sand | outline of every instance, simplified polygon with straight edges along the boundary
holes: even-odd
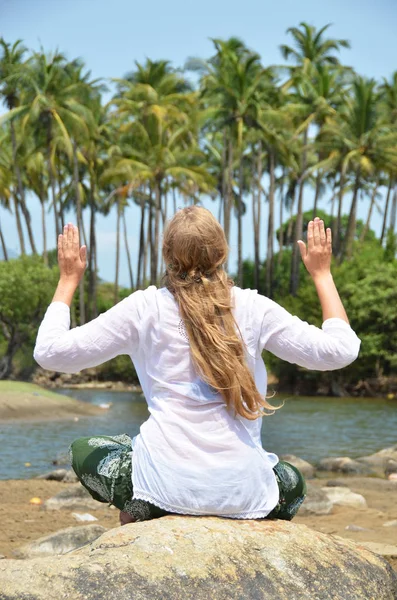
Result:
[[[55,511],[45,511],[39,506],[29,505],[29,499],[37,495],[44,501],[64,489],[68,484],[58,482],[32,479],[0,481],[0,553],[9,558],[13,557],[12,551],[20,546],[39,537],[56,531],[63,528],[80,525],[69,510]],[[351,539],[357,542],[369,541],[397,545],[397,526],[385,527],[383,523],[397,519],[397,486],[373,478],[345,477],[344,481],[352,491],[360,493],[367,499],[368,509],[355,509],[344,507],[334,507],[334,514],[319,516],[296,517],[293,522],[304,524],[318,531]],[[98,509],[90,513],[98,519],[97,523],[109,529],[118,526],[118,511],[110,509],[107,505],[98,503]],[[366,531],[349,531],[344,528],[352,524],[366,528]],[[313,485],[320,487],[325,485],[325,480],[312,480]],[[390,559],[391,564],[397,571],[397,559]]]
[[[59,419],[73,416],[94,415],[101,414],[102,410],[98,407],[45,389],[37,385],[24,382],[4,381],[0,381],[0,420],[25,419],[33,420],[40,419]]]

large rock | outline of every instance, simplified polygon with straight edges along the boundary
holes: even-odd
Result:
[[[60,555],[67,553],[93,541],[104,533],[106,529],[100,525],[94,524],[82,526],[66,528],[46,536],[40,538],[21,547],[14,551],[15,556],[19,558],[33,558],[37,556]]]
[[[294,455],[289,454],[287,455],[282,455],[280,458],[283,460],[288,462],[300,470],[304,477],[309,479],[314,477],[315,469],[313,465],[301,458],[297,457]]]
[[[397,445],[385,448],[371,455],[360,457],[356,459],[360,463],[372,469],[376,473],[382,475],[384,474],[387,464],[389,460],[397,461]]]
[[[91,544],[66,555],[21,561],[14,560],[0,561],[0,600],[47,600],[51,598],[74,600],[329,600],[395,600],[397,596],[397,577],[386,560],[354,542],[314,531],[304,526],[282,521],[257,521],[169,516],[161,519],[128,525],[108,531]]]
[[[317,466],[319,471],[336,472],[347,474],[371,475],[374,471],[370,464],[360,462],[359,460],[354,460],[348,457],[329,457],[321,460]]]
[[[333,504],[323,489],[320,489],[308,483],[307,486],[307,495],[302,505],[299,510],[299,516],[318,515],[323,515],[331,513],[332,511]]]
[[[76,474],[70,469],[55,469],[40,475],[35,478],[37,479],[52,480],[61,481],[67,483],[74,483],[78,481]]]
[[[97,510],[101,505],[98,501],[94,500],[89,494],[87,490],[79,483],[78,483],[68,487],[46,501],[44,502],[43,507],[46,510],[59,510],[63,509],[72,510]]]
[[[321,488],[333,505],[347,506],[351,507],[360,508],[366,508],[367,504],[365,498],[360,494],[352,492],[349,488],[343,486],[339,487],[331,486]]]
[[[36,479],[52,480],[59,481],[63,481],[65,477],[67,474],[67,470],[65,469],[56,469],[51,471],[50,471],[37,476]]]

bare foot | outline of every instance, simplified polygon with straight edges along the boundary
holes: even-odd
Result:
[[[120,511],[120,516],[119,514],[120,522],[121,526],[131,523],[136,522],[136,519],[128,513],[123,511]]]

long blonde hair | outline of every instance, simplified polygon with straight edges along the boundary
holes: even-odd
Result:
[[[166,266],[165,285],[175,297],[188,334],[193,362],[200,377],[213,388],[221,393],[228,407],[247,419],[254,420],[264,414],[263,409],[275,410],[257,390],[253,376],[246,362],[244,354],[244,344],[241,337],[237,332],[237,326],[232,311],[231,289],[233,284],[223,267],[227,259],[228,249],[224,231],[210,211],[201,207],[191,206],[178,211],[166,226],[163,238],[163,255]]]

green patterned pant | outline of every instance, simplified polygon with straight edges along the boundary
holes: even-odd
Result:
[[[100,502],[113,504],[120,510],[128,513],[138,521],[142,521],[163,516],[169,513],[146,501],[138,499],[133,499],[132,478],[132,439],[126,434],[112,436],[80,437],[72,443],[69,450],[71,465],[81,483],[89,492],[94,499]],[[306,485],[303,477],[299,470],[288,462],[279,461],[274,470],[280,493],[278,504],[266,518],[274,518],[290,520],[294,517],[305,498],[306,492]]]

